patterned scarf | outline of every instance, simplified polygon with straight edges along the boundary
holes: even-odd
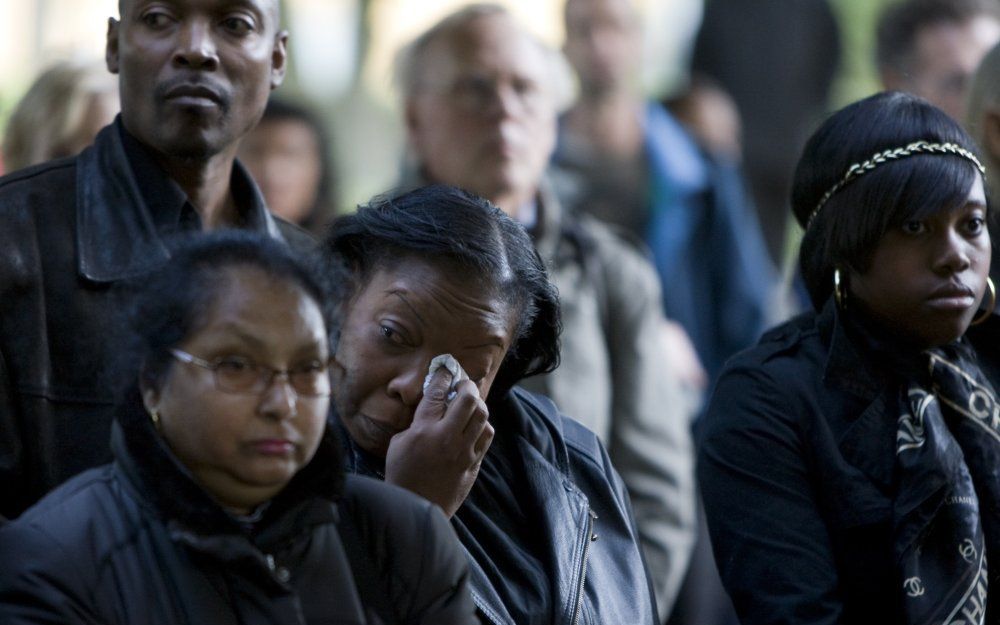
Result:
[[[911,382],[902,390],[902,410],[898,422],[896,458],[898,489],[893,503],[894,543],[905,622],[912,625],[1000,623],[1000,608],[994,600],[987,609],[988,586],[1000,583],[996,571],[990,576],[987,561],[1000,562],[1000,410],[994,390],[978,368],[973,351],[966,346],[958,343],[925,351],[929,375],[924,384]]]

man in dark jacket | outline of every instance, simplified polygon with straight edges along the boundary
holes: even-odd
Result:
[[[279,28],[278,0],[249,0],[225,14],[215,0],[171,0],[150,6],[135,0],[121,0],[119,20],[109,19],[106,54],[108,69],[120,77],[122,115],[99,133],[94,145],[80,155],[35,166],[0,179],[0,515],[15,517],[49,490],[79,471],[108,461],[113,375],[102,366],[121,345],[114,336],[115,314],[125,293],[120,283],[139,277],[169,256],[164,240],[177,233],[235,226],[265,233],[302,248],[309,244],[306,235],[269,215],[254,181],[234,159],[239,139],[259,121],[270,91],[282,82],[285,66],[287,33]]]

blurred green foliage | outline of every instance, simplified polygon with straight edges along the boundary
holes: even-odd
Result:
[[[835,110],[851,102],[866,96],[881,89],[875,65],[875,34],[878,17],[884,9],[899,0],[830,0],[830,5],[840,24],[842,44],[841,66],[831,94],[830,109]]]

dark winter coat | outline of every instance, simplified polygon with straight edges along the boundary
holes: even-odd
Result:
[[[314,458],[267,506],[260,520],[249,527],[228,514],[201,489],[168,449],[141,410],[114,425],[114,463],[84,472],[55,490],[15,521],[0,528],[0,624],[13,625],[44,623],[119,625],[247,625],[386,624],[463,625],[477,623],[466,583],[468,572],[463,552],[441,510],[406,491],[355,475],[344,481],[338,443],[329,431]]]
[[[537,537],[538,552],[534,554],[548,571],[550,598],[553,625],[651,625],[657,622],[655,601],[639,544],[629,497],[602,444],[590,430],[560,413],[550,399],[516,388],[490,405],[490,420],[497,430],[497,437],[506,437],[517,450],[503,461],[520,466],[527,478],[524,489],[503,498],[517,498],[524,509],[530,510],[539,525],[530,532]],[[497,575],[488,573],[488,564],[477,560],[473,553],[498,553],[512,548],[511,537],[492,544],[470,531],[470,502],[480,514],[505,515],[508,511],[497,507],[478,481],[451,521],[470,558],[472,595],[484,623],[495,625],[517,625],[502,600]],[[347,461],[354,472],[377,474],[356,452]],[[491,462],[491,454],[506,453],[494,440],[483,465]]]
[[[897,623],[901,618],[892,529],[892,507],[900,379],[874,363],[865,349],[848,334],[832,299],[820,314],[806,313],[765,334],[758,345],[731,359],[721,376],[705,418],[698,470],[713,547],[722,579],[744,625],[781,624]],[[970,328],[965,338],[975,347],[982,372],[996,384],[1000,379],[1000,319],[992,316],[985,324]]]

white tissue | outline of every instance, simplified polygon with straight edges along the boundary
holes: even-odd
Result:
[[[450,354],[441,354],[433,358],[430,363],[428,368],[428,372],[423,383],[423,390],[425,393],[435,372],[442,367],[446,368],[451,374],[452,378],[445,401],[451,401],[457,393],[456,388],[458,383],[470,378],[455,358]]]

